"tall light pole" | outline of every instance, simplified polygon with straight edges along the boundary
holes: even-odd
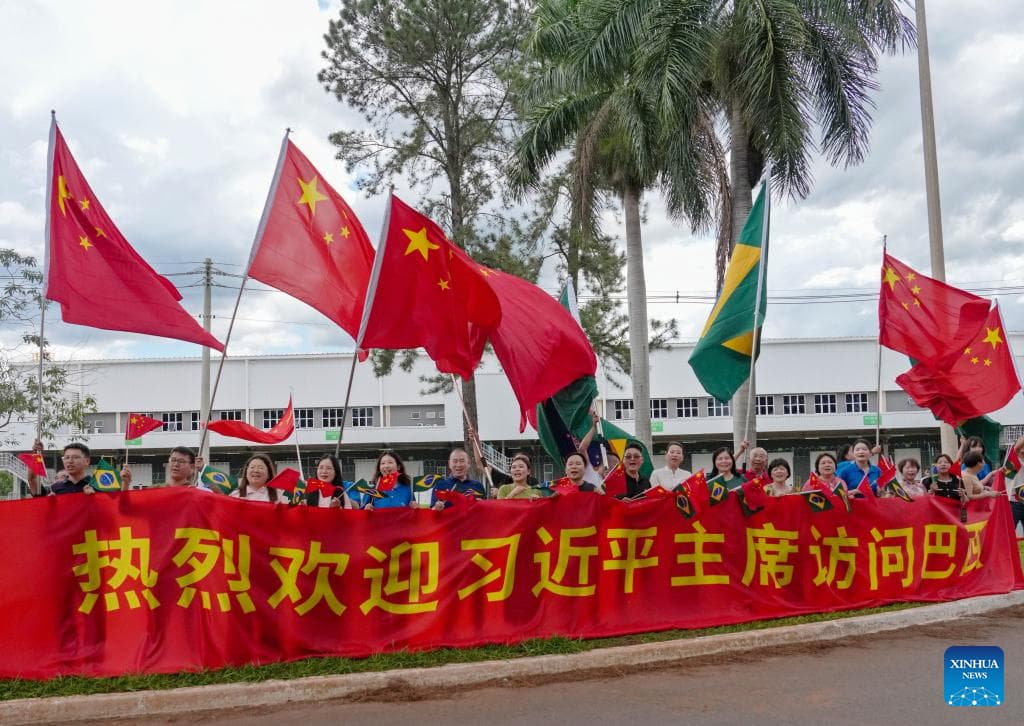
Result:
[[[926,21],[925,0],[916,0],[915,5],[918,43],[919,89],[922,124],[923,150],[930,249],[931,271],[932,277],[945,282],[945,269],[937,154]],[[955,433],[949,424],[940,423],[941,450],[946,454],[955,455],[958,448]]]
[[[210,411],[210,348],[203,345],[202,350],[201,381],[201,413],[202,421],[201,426],[205,429],[209,422],[206,418]],[[213,277],[212,262],[211,258],[205,258],[203,265],[203,329],[210,333],[211,327],[212,277]],[[204,436],[202,449],[199,453],[209,465],[209,438]]]

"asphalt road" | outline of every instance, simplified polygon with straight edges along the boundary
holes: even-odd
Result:
[[[821,645],[814,644],[729,656],[628,673],[592,673],[572,679],[544,682],[527,682],[455,692],[434,692],[426,683],[415,689],[398,683],[392,692],[371,697],[385,701],[331,702],[256,711],[237,710],[201,717],[197,722],[244,726],[346,724],[426,724],[504,726],[531,724],[711,724],[755,726],[779,724],[851,725],[880,724],[1024,724],[1024,606],[986,616]],[[1005,705],[993,708],[955,708],[943,703],[943,653],[950,645],[999,645],[1005,652]],[[182,718],[159,723],[195,723],[197,718]]]

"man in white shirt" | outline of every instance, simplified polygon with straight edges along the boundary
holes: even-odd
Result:
[[[681,443],[673,441],[668,444],[665,457],[666,466],[653,471],[650,477],[651,486],[659,486],[670,492],[691,476],[691,472],[681,468],[684,455],[684,449]]]

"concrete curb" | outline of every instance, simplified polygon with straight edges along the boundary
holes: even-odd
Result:
[[[500,684],[504,679],[557,675],[582,670],[619,668],[672,663],[690,658],[817,641],[828,641],[937,623],[1024,604],[1024,589],[1003,595],[985,596],[905,610],[828,621],[721,635],[602,649],[567,655],[552,655],[380,672],[311,677],[284,681],[280,680],[85,696],[30,699],[0,702],[0,724],[29,724],[186,715],[225,709],[276,706],[280,704],[366,697],[374,692],[393,689],[398,681],[410,684],[429,682],[432,689]]]

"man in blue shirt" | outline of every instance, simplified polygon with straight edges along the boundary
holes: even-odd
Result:
[[[464,449],[456,448],[451,451],[448,464],[449,475],[434,485],[431,496],[431,508],[440,511],[450,506],[451,502],[439,501],[436,493],[441,490],[448,490],[481,498],[485,498],[485,488],[481,482],[470,479],[468,475],[469,467],[469,457]]]

